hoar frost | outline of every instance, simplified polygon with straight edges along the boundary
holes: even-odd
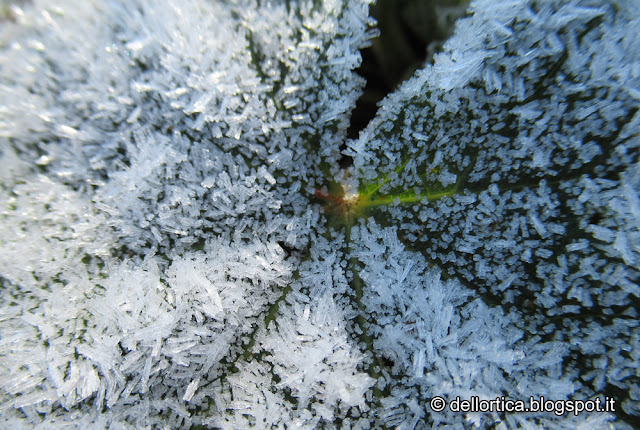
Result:
[[[153,2],[2,2],[0,31],[0,423],[3,428],[362,428],[629,428],[640,416],[639,370],[640,147],[640,8],[631,0],[474,1],[440,54],[381,103],[379,113],[356,140],[345,141],[349,117],[365,83],[354,71],[361,61],[359,52],[375,34],[366,1],[161,1]],[[604,395],[617,399],[616,412],[557,416],[552,413],[509,414],[434,412],[427,405],[432,397],[588,399]],[[356,206],[330,220],[330,204]],[[354,166],[340,169],[342,143]],[[327,190],[323,209],[316,190]],[[339,195],[330,195],[334,184],[343,185]]]

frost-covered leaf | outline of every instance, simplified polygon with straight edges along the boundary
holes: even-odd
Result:
[[[278,0],[51,2],[35,1],[0,4],[0,427],[11,428],[439,428],[606,428],[637,419],[638,412],[640,205],[638,7],[633,1],[476,0],[441,54],[382,103],[380,113],[356,141],[345,141],[349,118],[365,82],[353,71],[361,62],[360,51],[375,34],[367,0]],[[434,412],[428,402],[435,396],[584,399],[603,394],[616,398],[615,414],[501,414]],[[344,170],[343,154],[353,157],[353,167]]]
[[[382,104],[379,114],[346,152],[354,158],[353,174],[359,182],[360,206],[386,225],[396,226],[400,239],[444,270],[442,275],[458,280],[492,306],[498,304],[514,317],[512,324],[525,331],[525,340],[536,336],[563,343],[567,347],[561,358],[566,375],[578,370],[587,374],[587,390],[612,393],[628,392],[638,385],[638,361],[620,356],[620,350],[633,350],[638,335],[639,269],[640,248],[637,212],[640,133],[638,94],[638,9],[630,3],[603,4],[599,2],[509,2],[502,5],[488,1],[477,1],[470,7],[474,15],[458,22],[456,32],[432,64],[421,71]],[[632,398],[618,398],[627,413],[635,413]],[[407,367],[409,357],[401,355],[395,358]]]
[[[335,159],[363,80],[350,71],[360,63],[359,50],[371,36],[366,2],[276,2],[264,6],[254,2],[112,2],[107,4],[62,2],[54,6],[38,1],[10,7],[2,34],[2,107],[0,116],[2,175],[2,332],[2,412],[8,426],[21,416],[34,425],[46,414],[44,424],[83,422],[75,413],[61,416],[59,407],[108,412],[96,425],[185,426],[202,421],[206,416],[192,416],[193,409],[208,410],[211,381],[227,373],[265,313],[281,296],[293,273],[284,248],[303,248],[312,225],[319,221],[317,212],[309,208],[303,192],[323,174],[318,161]]]

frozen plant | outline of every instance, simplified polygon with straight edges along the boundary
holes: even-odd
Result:
[[[475,0],[440,53],[380,104],[379,113],[354,141],[346,139],[346,128],[365,81],[356,74],[361,50],[377,35],[367,0],[277,0],[32,2],[2,2],[0,30],[0,424],[3,428],[485,428],[632,428],[640,418],[640,356],[638,312],[640,301],[640,9],[636,0]],[[435,397],[581,400],[607,396],[616,399],[616,411],[575,414],[435,411],[429,403]],[[339,166],[344,155],[353,159],[349,168]]]

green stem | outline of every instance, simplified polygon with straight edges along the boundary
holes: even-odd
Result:
[[[397,202],[400,204],[405,204],[418,203],[424,200],[425,198],[429,201],[437,200],[444,197],[451,197],[457,192],[456,189],[451,189],[453,190],[436,193],[417,194],[412,196],[403,195],[388,195],[366,200],[361,203],[361,208],[366,208],[384,205],[389,205]]]

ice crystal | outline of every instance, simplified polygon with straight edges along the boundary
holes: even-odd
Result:
[[[380,111],[356,140],[346,140],[349,118],[365,82],[353,71],[361,62],[360,51],[376,35],[367,0],[86,2],[1,2],[0,7],[0,424],[4,428],[434,428],[627,428],[639,420],[640,191],[640,9],[633,0],[475,0],[440,53],[380,104]],[[455,398],[585,400],[606,396],[616,398],[616,411],[583,414],[457,412],[431,409],[431,398]],[[341,157],[352,157],[353,166],[341,167]]]

